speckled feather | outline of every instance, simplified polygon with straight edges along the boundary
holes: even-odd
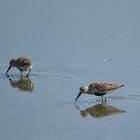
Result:
[[[30,58],[22,57],[20,57],[16,59],[17,66],[20,66],[18,67],[23,66],[27,66],[32,65],[32,62]]]
[[[114,84],[108,83],[103,83],[95,82],[91,84],[90,83],[89,88],[93,88],[95,92],[99,93],[103,93],[109,91],[110,90],[114,90],[123,86],[125,85]]]

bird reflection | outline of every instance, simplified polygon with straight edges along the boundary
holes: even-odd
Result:
[[[12,87],[15,88],[19,88],[17,89],[22,90],[32,92],[34,87],[34,85],[30,79],[28,78],[30,77],[21,77],[21,78],[17,80],[13,80],[10,78],[8,78]]]
[[[101,103],[103,104],[96,104],[95,106],[89,107],[84,110],[80,110],[79,106],[78,108],[78,105],[76,105],[76,107],[80,112],[82,117],[85,118],[89,115],[97,119],[100,118],[107,117],[105,116],[110,116],[121,113],[124,113],[125,111],[113,106],[107,104]]]

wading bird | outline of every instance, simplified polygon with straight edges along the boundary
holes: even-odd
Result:
[[[30,58],[24,57],[20,57],[16,59],[11,59],[9,63],[9,67],[6,72],[7,77],[9,75],[7,74],[8,72],[11,68],[12,67],[14,67],[20,70],[21,74],[21,78],[23,75],[22,71],[23,72],[24,71],[28,71],[27,75],[25,76],[29,76],[30,73],[32,68],[32,62]]]
[[[82,93],[84,93],[92,95],[101,96],[102,98],[102,102],[106,102],[106,98],[103,97],[104,95],[108,93],[108,92],[119,88],[125,86],[122,84],[116,84],[108,83],[104,83],[94,82],[96,83],[92,83],[88,86],[84,86],[80,87],[79,92],[79,93],[75,99],[75,101],[76,103],[79,97],[80,97]]]

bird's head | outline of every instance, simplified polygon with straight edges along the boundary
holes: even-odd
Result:
[[[9,67],[6,72],[7,77],[8,75],[7,76],[8,71],[12,68],[10,67],[16,67],[16,60],[15,59],[11,59],[9,63]]]
[[[87,93],[89,89],[89,87],[87,86],[82,86],[81,88],[80,86],[79,93],[75,99],[75,101],[76,103],[79,97],[80,97],[82,93]]]
[[[15,67],[16,65],[16,60],[15,59],[11,59],[9,63],[11,67]]]

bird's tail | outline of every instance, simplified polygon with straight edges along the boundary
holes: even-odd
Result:
[[[119,85],[121,84],[111,84],[109,85],[108,86],[108,90],[114,90],[120,88],[124,86],[124,84]]]

